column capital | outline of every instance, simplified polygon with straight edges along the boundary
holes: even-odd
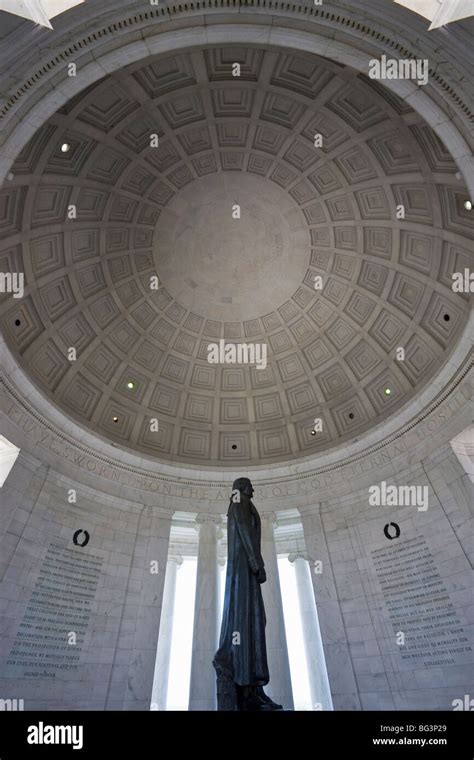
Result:
[[[321,502],[317,502],[311,504],[305,505],[298,508],[298,512],[300,513],[301,517],[317,515],[321,515]]]
[[[223,521],[222,516],[218,514],[198,513],[195,519],[196,524],[199,526],[203,525],[207,523],[215,524],[217,527],[221,525]]]
[[[262,521],[266,521],[268,523],[273,526],[277,523],[277,517],[276,512],[272,511],[266,511],[259,514]]]
[[[308,556],[306,551],[297,551],[289,554],[288,559],[289,563],[293,563],[298,559],[302,559],[306,561],[308,561]]]
[[[225,566],[226,562],[226,557],[219,557],[218,560],[218,565],[222,567]]]
[[[175,563],[178,567],[179,568],[183,563],[183,556],[179,554],[173,554],[168,556],[167,562],[171,563]]]

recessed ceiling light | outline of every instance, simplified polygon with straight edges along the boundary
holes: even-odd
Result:
[[[117,420],[120,419],[116,416],[115,416],[112,418],[115,423],[119,421]]]
[[[61,145],[61,152],[66,153],[70,150],[71,147],[69,143],[66,142]]]
[[[135,382],[133,381],[128,381],[127,384],[127,388],[131,390],[133,390],[135,387]]]
[[[473,205],[471,201],[470,200],[466,200],[463,205],[466,210],[471,211],[473,207]]]
[[[385,391],[384,391],[387,396],[391,394],[391,392],[392,392],[390,388],[385,388]]]
[[[311,435],[314,435],[312,436],[316,435],[316,431],[314,430],[312,430],[311,433]]]

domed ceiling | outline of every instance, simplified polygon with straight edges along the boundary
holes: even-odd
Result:
[[[465,189],[453,161],[433,131],[395,95],[357,72],[314,56],[254,48],[221,47],[150,59],[106,78],[74,98],[39,129],[11,168],[12,177],[0,194],[0,271],[24,271],[26,284],[23,299],[0,293],[1,324],[6,340],[35,384],[69,415],[101,436],[159,459],[206,465],[266,464],[311,455],[357,437],[398,410],[436,375],[455,346],[468,317],[468,296],[451,292],[452,273],[468,266],[474,231],[472,216],[464,209]],[[208,362],[209,344],[266,345],[267,366]],[[312,436],[315,418],[322,418],[322,431]],[[396,348],[405,347],[405,361],[397,361]],[[233,63],[241,63],[240,77],[233,76]],[[75,362],[67,357],[71,346],[78,352]],[[150,135],[158,135],[158,147],[151,147]],[[157,418],[158,430],[150,430],[150,419]],[[156,274],[160,287],[150,288]],[[321,276],[322,291],[314,288]]]

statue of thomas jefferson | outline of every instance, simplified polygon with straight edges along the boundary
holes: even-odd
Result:
[[[227,516],[228,558],[223,615],[219,646],[213,662],[217,675],[218,710],[268,711],[282,709],[281,705],[274,703],[265,693],[262,687],[269,682],[265,634],[266,617],[260,585],[267,580],[261,550],[261,520],[251,499],[254,491],[251,481],[247,478],[238,478],[234,483]]]

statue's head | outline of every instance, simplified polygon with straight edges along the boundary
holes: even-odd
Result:
[[[250,498],[252,498],[254,491],[251,481],[248,478],[243,477],[236,479],[233,483],[232,489],[233,491],[237,490],[246,495]]]

